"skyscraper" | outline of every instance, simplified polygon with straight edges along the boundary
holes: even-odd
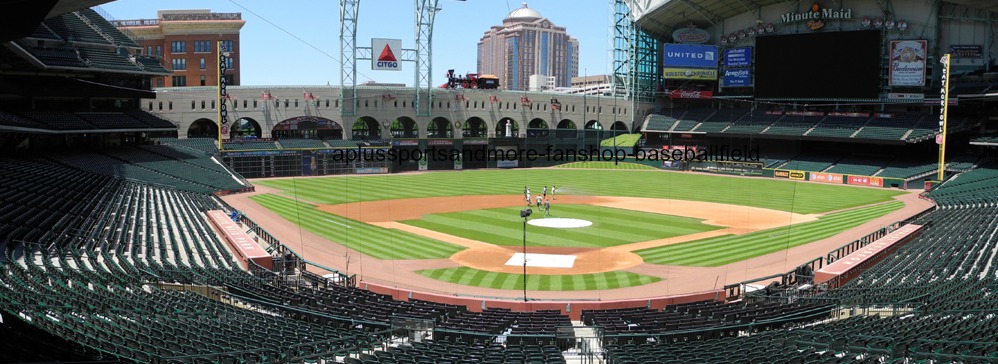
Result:
[[[211,86],[217,84],[218,42],[222,41],[226,51],[230,53],[226,74],[228,85],[240,85],[239,50],[239,38],[240,30],[245,23],[240,13],[214,13],[206,9],[194,10],[158,10],[156,19],[120,20],[112,22],[120,29],[130,32],[143,48],[145,54],[162,57],[164,66],[173,71],[173,75],[169,77],[155,78],[155,87],[187,86]]]
[[[556,26],[549,20],[523,3],[522,7],[510,12],[500,25],[491,27],[484,35],[478,44],[478,74],[493,74],[499,77],[501,87],[510,90],[524,90],[528,88],[530,76],[535,75],[555,77],[555,87],[569,87],[572,77],[578,76],[578,40],[568,35],[565,28]]]

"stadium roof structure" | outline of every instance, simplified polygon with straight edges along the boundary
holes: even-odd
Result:
[[[638,26],[650,33],[660,38],[668,38],[675,29],[686,27],[692,23],[701,28],[708,28],[725,19],[763,7],[776,4],[787,3],[783,0],[628,0],[631,12]],[[945,2],[991,11],[998,11],[998,2],[991,0],[945,0]]]
[[[6,2],[5,7],[19,10],[0,12],[0,23],[5,24],[0,31],[0,42],[5,42],[28,36],[42,20],[110,2],[114,0],[16,0]]]

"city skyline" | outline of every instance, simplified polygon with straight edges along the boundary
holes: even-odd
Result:
[[[208,1],[179,0],[170,2],[168,7],[142,0],[119,0],[99,6],[112,20],[155,19],[157,10],[196,9],[209,9],[213,12],[240,12],[246,23],[241,32],[241,76],[243,85],[336,85],[340,84],[339,65],[339,4],[335,2],[301,2],[299,6],[270,2],[264,3],[214,0]],[[477,70],[477,44],[492,25],[501,23],[509,12],[523,6],[521,1],[467,1],[441,0],[435,21],[432,68],[432,82],[434,87],[446,82],[446,71],[451,68],[460,75]],[[558,0],[534,0],[527,4],[556,24],[567,29],[579,42],[579,76],[609,73],[609,5],[606,1],[584,0],[567,10]],[[401,38],[403,48],[414,48],[414,3],[407,1],[369,0],[360,4],[357,38],[357,47],[370,47],[370,38]],[[411,87],[414,82],[414,62],[403,62],[403,71],[372,71],[368,61],[357,61],[357,84],[369,81],[381,83],[403,83]],[[390,4],[406,6],[386,6]]]

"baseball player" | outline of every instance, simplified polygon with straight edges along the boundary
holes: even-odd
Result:
[[[542,196],[538,195],[536,198],[536,206],[539,210],[542,206],[543,201]]]
[[[528,208],[529,207],[531,203],[531,194],[529,188],[525,188],[525,197]]]
[[[543,196],[546,200],[547,196],[547,193],[548,189],[545,185],[542,191]]]
[[[544,205],[544,216],[550,216],[550,200],[545,200]]]
[[[555,197],[556,186],[554,184],[551,189],[551,198],[554,199]]]

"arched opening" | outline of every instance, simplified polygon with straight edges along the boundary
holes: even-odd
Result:
[[[427,126],[427,138],[453,138],[454,136],[450,121],[445,118],[441,117],[435,117]]]
[[[471,117],[466,121],[462,127],[462,133],[463,137],[487,137],[487,126],[484,120],[478,117]]]
[[[203,137],[217,139],[218,137],[218,129],[216,121],[202,118],[194,121],[190,126],[187,133],[187,138],[201,138]]]
[[[396,119],[392,122],[390,130],[393,138],[418,138],[419,136],[415,121],[411,118],[403,116]]]
[[[527,127],[527,138],[547,137],[549,132],[549,128],[545,120],[538,118],[530,120]]]
[[[603,138],[603,126],[596,120],[590,120],[585,124],[584,133],[584,139],[589,140],[593,140],[597,141],[597,142]]]
[[[335,140],[342,139],[343,131],[341,125],[327,118],[311,116],[300,116],[282,121],[275,126],[271,133],[273,138],[280,139],[326,139]]]
[[[557,124],[556,137],[561,138],[574,138],[578,136],[577,130],[577,126],[572,120],[568,119],[563,119]]]
[[[231,139],[260,138],[262,137],[262,130],[259,124],[254,119],[244,117],[237,120],[231,124],[229,133]]]
[[[352,127],[351,140],[380,140],[380,131],[381,127],[373,117],[365,116],[357,119],[354,123]]]
[[[495,135],[497,138],[508,137],[519,137],[519,128],[517,122],[511,118],[507,117],[499,120],[500,121],[496,124]]]

